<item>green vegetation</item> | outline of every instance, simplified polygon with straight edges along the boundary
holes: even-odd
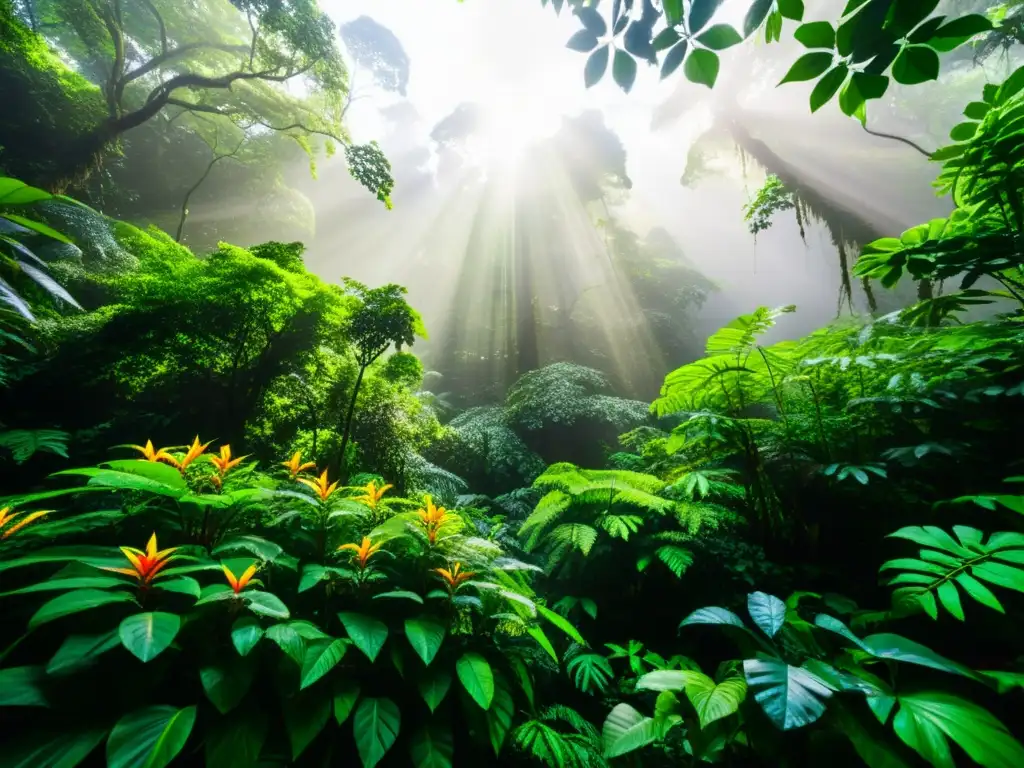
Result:
[[[292,98],[268,85],[305,66],[320,90],[302,105],[328,134],[341,133],[346,75],[329,21],[312,2],[62,2],[0,2],[1,54],[20,64],[2,78],[49,84],[55,117],[38,130],[78,131],[95,120],[93,98],[105,108],[88,153],[56,162],[6,142],[0,161],[26,177],[0,176],[0,709],[4,723],[0,765],[31,768],[297,765],[532,766],[830,766],[1018,768],[1024,761],[1019,710],[1024,682],[1024,505],[1019,444],[1024,418],[1024,67],[985,87],[933,159],[953,213],[862,247],[853,273],[888,288],[916,279],[921,300],[892,314],[839,320],[802,337],[771,341],[798,308],[757,306],[709,335],[700,356],[667,372],[653,403],[619,396],[608,375],[575,359],[524,368],[500,396],[459,411],[412,350],[428,331],[400,284],[329,283],[307,268],[301,241],[189,248],[156,226],[138,226],[31,183],[56,170],[55,191],[100,170],[123,122],[175,104],[174,87],[153,84],[146,99],[132,93],[133,68],[174,60],[169,78],[200,78],[182,115],[212,111],[226,130]],[[832,99],[863,124],[867,99],[938,76],[939,57],[982,34],[1020,35],[977,14],[938,18],[935,1],[850,0],[837,23],[804,21],[801,0],[753,0],[742,32],[713,22],[717,1],[550,3],[573,6],[583,28],[569,45],[588,52],[587,83],[606,71],[628,92],[640,57],[714,87],[721,51],[756,33],[773,43],[788,29],[808,49],[785,79],[813,81],[812,109]],[[686,314],[707,288],[682,260],[610,222],[601,227],[664,349],[683,354]],[[355,60],[389,91],[405,92],[409,63],[395,36],[365,16],[342,29]],[[756,234],[777,212],[802,205],[774,175],[740,214]],[[389,207],[391,177],[358,150],[349,159]],[[178,35],[202,17],[216,35],[193,46]],[[34,30],[54,29],[59,58]],[[1020,22],[1013,2],[990,16]],[[204,75],[183,69],[202,48]],[[237,43],[227,28],[249,40],[238,70]],[[601,185],[579,182],[593,203]]]

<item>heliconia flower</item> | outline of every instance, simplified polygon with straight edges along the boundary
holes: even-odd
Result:
[[[175,464],[180,471],[184,473],[188,466],[204,453],[212,441],[210,441],[204,444],[200,444],[198,436],[196,436],[193,443],[188,449],[185,455],[181,460]]]
[[[174,548],[158,551],[157,534],[153,533],[147,544],[146,551],[124,546],[119,547],[132,566],[132,568],[122,568],[106,567],[102,569],[135,577],[141,585],[148,585],[154,580],[165,566],[177,556],[171,554],[177,550]]]
[[[337,550],[350,550],[355,552],[361,569],[366,569],[369,559],[382,547],[381,543],[375,544],[371,546],[371,539],[368,537],[363,537],[361,544],[349,543],[339,546]]]
[[[353,501],[359,502],[364,504],[372,509],[376,509],[381,499],[385,492],[394,486],[390,484],[384,484],[378,488],[375,482],[371,480],[366,486],[361,487],[364,492],[359,496],[353,497]]]
[[[134,445],[128,446],[142,453],[145,460],[151,462],[164,462],[176,467],[178,466],[177,460],[163,448],[155,449],[151,440],[148,439],[145,446]]]
[[[282,463],[289,471],[292,479],[303,472],[311,469],[315,470],[316,467],[315,462],[301,462],[301,452],[297,451],[290,460]]]
[[[232,459],[232,454],[230,445],[225,445],[220,448],[220,453],[219,457],[215,456],[210,457],[211,462],[216,466],[221,477],[225,476],[227,472],[241,463],[248,455],[243,456]]]
[[[308,487],[316,492],[321,501],[326,502],[333,493],[337,490],[338,481],[329,484],[328,477],[328,471],[324,469],[324,472],[314,481],[304,478],[295,478],[298,482]]]
[[[257,570],[257,564],[253,563],[244,571],[240,577],[236,578],[228,566],[222,564],[222,568],[229,583],[235,594],[239,594],[247,586]]]
[[[444,507],[435,507],[430,496],[426,495],[424,499],[426,503],[426,509],[422,508],[416,511],[419,516],[419,522],[427,534],[428,540],[431,545],[435,544],[438,533],[441,527],[447,523],[456,519],[456,516],[448,513]]]
[[[39,511],[30,513],[9,527],[6,526],[22,513],[12,513],[9,507],[3,507],[0,511],[0,539],[5,539],[36,520],[48,514],[51,511]]]
[[[451,570],[441,568],[433,569],[446,583],[450,592],[454,592],[466,581],[476,574],[475,572],[467,571],[460,572],[461,568],[461,562],[456,562]]]

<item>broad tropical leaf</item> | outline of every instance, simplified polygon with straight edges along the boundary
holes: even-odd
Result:
[[[757,701],[773,724],[784,731],[805,726],[814,722],[824,714],[827,701],[835,690],[823,680],[805,669],[791,666],[778,659],[746,659],[743,663],[746,680]]]
[[[187,742],[195,722],[197,710],[195,706],[180,709],[170,706],[152,706],[129,713],[121,718],[114,727],[107,742],[106,751],[108,768],[164,768],[176,758]]]
[[[605,720],[602,731],[602,737],[604,748],[604,756],[608,758],[616,757],[638,749],[651,743],[658,737],[654,719],[643,715],[627,703],[620,703],[614,707]]]
[[[398,706],[388,698],[362,698],[355,712],[353,725],[358,753],[365,768],[372,768],[380,762],[396,741],[400,730],[401,716]]]
[[[124,647],[143,662],[150,661],[169,647],[179,631],[181,624],[180,616],[164,612],[150,612],[130,616],[123,620],[119,627],[119,636]]]
[[[485,658],[474,652],[468,652],[458,659],[456,666],[456,671],[459,679],[466,691],[481,708],[487,710],[491,705],[494,697],[495,689],[494,675],[491,667]]]
[[[371,661],[375,660],[388,637],[388,630],[387,625],[375,618],[354,612],[343,612],[338,614],[338,617],[352,641]]]

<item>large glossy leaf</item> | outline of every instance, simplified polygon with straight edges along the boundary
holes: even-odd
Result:
[[[271,593],[257,590],[247,590],[242,593],[248,609],[256,614],[278,619],[288,619],[290,615],[288,607],[277,596]]]
[[[55,476],[68,475],[77,475],[89,477],[88,485],[99,488],[121,490],[143,491],[173,498],[180,498],[187,493],[187,487],[169,484],[163,481],[132,472],[98,468],[80,468],[53,473]],[[138,462],[142,464],[148,464],[148,462]]]
[[[305,644],[304,640],[295,627],[290,624],[279,624],[266,629],[265,636],[275,644],[288,656],[298,664],[302,664],[305,653]]]
[[[196,706],[180,709],[170,706],[152,706],[129,713],[121,718],[112,730],[106,746],[107,768],[165,768],[182,750],[188,740],[196,719]]]
[[[118,629],[109,632],[97,635],[71,635],[67,637],[47,665],[46,670],[49,675],[67,674],[88,666],[95,662],[99,656],[121,645]]]
[[[143,662],[149,662],[169,647],[181,627],[180,617],[175,614],[163,612],[148,612],[127,617],[119,624],[119,636],[124,647]]]
[[[696,673],[685,687],[686,694],[696,710],[702,728],[715,721],[726,717],[736,712],[746,697],[747,683],[742,676],[732,676],[717,684],[709,677]]]
[[[327,687],[321,686],[307,689],[287,700],[284,705],[284,718],[293,760],[297,759],[323,730],[327,724],[331,714],[332,697]]]
[[[117,567],[124,566],[126,562],[122,553],[113,547],[89,546],[78,545],[46,548],[21,557],[6,559],[0,562],[0,571],[18,567],[22,567],[51,562],[66,562],[75,561],[99,567]],[[5,501],[4,505],[10,503]]]
[[[219,664],[203,666],[200,670],[200,679],[207,697],[222,715],[235,708],[247,694],[253,681],[254,673],[252,664],[240,657],[233,657]]]
[[[812,52],[803,55],[794,63],[780,82],[780,85],[784,83],[812,80],[823,74],[832,66],[834,59],[833,53],[827,52]]]
[[[584,81],[587,88],[591,87],[601,80],[607,69],[610,54],[608,45],[602,45],[592,52],[588,58],[584,70]]]
[[[538,604],[536,607],[538,613],[544,618],[562,631],[571,639],[575,642],[583,646],[587,646],[587,642],[573,625],[568,620],[544,606]]]
[[[786,604],[777,597],[761,592],[749,593],[747,604],[749,614],[756,625],[770,638],[775,636],[785,623],[786,613]]]
[[[449,691],[452,681],[452,675],[445,669],[438,667],[430,670],[426,670],[420,678],[418,686],[420,693],[431,712],[435,711]]]
[[[340,639],[312,640],[306,648],[302,666],[300,689],[306,688],[320,679],[339,663],[347,650],[348,642]]]
[[[47,622],[87,610],[116,603],[135,602],[133,596],[126,592],[105,591],[93,589],[80,589],[59,596],[51,600],[38,609],[29,622],[29,628],[34,629]]]
[[[407,619],[405,623],[406,636],[411,646],[427,666],[431,663],[443,643],[446,631],[445,625],[437,618],[428,615],[424,615],[419,617]]]
[[[791,666],[778,659],[746,659],[743,664],[747,683],[764,712],[776,727],[786,730],[802,727],[814,722],[824,714],[827,700],[833,693],[833,688],[820,678],[805,669]]]
[[[458,678],[467,692],[481,708],[486,709],[490,707],[494,697],[495,687],[493,670],[487,660],[479,654],[474,652],[468,652],[459,658],[456,664],[456,670]]]
[[[205,746],[206,768],[255,768],[266,737],[268,720],[267,713],[256,705],[248,705],[236,710],[227,716],[218,718],[208,728]]]
[[[410,741],[410,748],[411,765],[417,768],[451,768],[454,750],[451,728],[442,723],[432,722],[416,730]]]
[[[705,85],[710,88],[714,87],[720,68],[720,61],[718,56],[715,52],[705,49],[696,49],[691,51],[684,64],[684,75],[694,83]]]
[[[0,756],[0,768],[75,768],[96,748],[107,735],[107,728],[85,727],[75,727],[52,732],[41,732],[33,730],[24,738],[16,740],[13,736],[5,737],[3,752]]]
[[[715,606],[702,608],[695,611],[682,620],[680,627],[698,624],[726,625],[733,626],[746,630],[747,628],[739,617],[735,614],[727,609]]]
[[[44,190],[30,186],[19,180],[8,177],[0,177],[0,205],[19,205],[52,199],[52,195]]]
[[[0,706],[36,706],[47,707],[49,703],[43,688],[46,678],[45,670],[41,667],[35,666],[23,666],[0,669]]]
[[[613,708],[606,718],[602,730],[602,735],[605,757],[610,758],[622,755],[652,743],[657,736],[654,718],[647,717],[628,704],[620,703]]]
[[[251,616],[244,616],[235,621],[231,630],[232,643],[241,656],[246,656],[257,644],[264,634],[264,630],[257,619]]]
[[[338,725],[344,724],[354,707],[360,695],[361,691],[360,687],[351,680],[339,679],[334,682],[333,710],[336,721]]]
[[[396,741],[400,730],[401,718],[398,706],[389,698],[363,698],[355,712],[353,724],[357,749],[364,768],[372,768],[380,762]]]
[[[956,768],[947,740],[955,742],[977,763],[988,768],[1018,768],[1024,764],[1024,749],[998,720],[985,710],[969,702],[949,694],[934,692],[923,692],[898,696],[900,708],[893,720],[894,731],[904,742],[937,768]]]
[[[352,641],[371,661],[375,660],[388,637],[388,629],[386,625],[377,619],[363,614],[352,612],[343,612],[338,614],[338,617]]]
[[[511,727],[515,712],[514,702],[504,678],[499,675],[495,675],[495,693],[491,706],[485,713],[489,737],[496,757],[500,753],[506,737]]]
[[[664,691],[683,691],[690,682],[697,677],[705,677],[701,672],[693,670],[656,670],[643,675],[637,680],[636,687],[639,690]]]
[[[963,665],[945,658],[924,646],[899,635],[888,633],[879,633],[864,638],[864,645],[870,654],[878,658],[887,658],[928,667],[942,671],[974,679],[980,679],[973,671]]]

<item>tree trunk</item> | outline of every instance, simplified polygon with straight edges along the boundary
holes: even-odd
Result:
[[[347,411],[343,432],[342,442],[338,461],[339,473],[339,477],[344,485],[347,481],[347,472],[346,451],[349,440],[352,421],[358,393],[360,388],[362,379],[367,366],[363,365],[360,368]]]

